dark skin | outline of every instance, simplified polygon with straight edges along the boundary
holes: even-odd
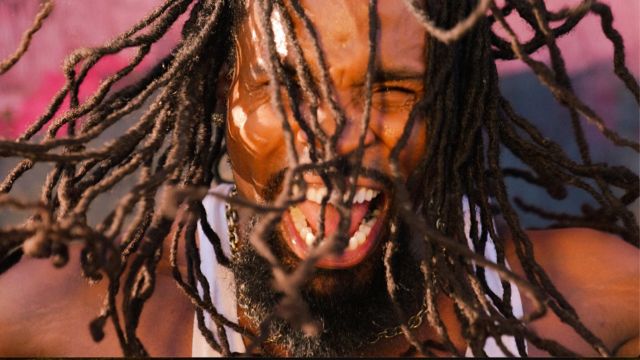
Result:
[[[609,349],[631,349],[637,353],[639,320],[638,305],[638,250],[610,235],[584,229],[566,229],[546,232],[532,231],[528,233],[536,245],[536,257],[572,303],[578,303],[577,310],[585,324],[602,337]],[[227,139],[236,183],[241,196],[259,202],[266,200],[261,195],[271,176],[287,166],[285,142],[279,118],[271,105],[267,76],[262,70],[267,60],[256,44],[262,35],[254,13],[250,12],[238,35],[239,58],[228,104],[229,116]],[[421,80],[425,70],[423,59],[424,43],[424,30],[404,7],[396,1],[380,1],[378,7],[380,26],[377,48],[377,67],[382,74],[402,74],[402,77],[385,76],[375,82],[371,120],[365,139],[366,148],[363,165],[389,174],[388,154],[398,140],[410,110],[404,105],[423,95]],[[340,137],[337,152],[347,153],[355,148],[363,110],[362,97],[368,57],[368,17],[366,3],[350,1],[325,1],[321,3],[308,1],[303,4],[320,37],[329,73],[339,102],[348,116],[348,125]],[[582,354],[596,354],[581,339],[560,322],[556,316],[551,314],[531,326],[541,334],[554,334],[553,338]],[[400,159],[402,174],[409,175],[425,151],[424,129],[428,121],[424,119],[416,124]],[[443,297],[440,304],[446,324],[451,327],[453,340],[461,353],[465,347],[449,300]],[[408,349],[408,344],[398,337],[387,344],[370,348],[365,354],[395,355],[385,350]],[[310,39],[297,23],[297,36],[313,71],[318,72],[318,65],[310,54]],[[335,128],[335,122],[324,104],[317,115],[321,124],[331,135]],[[289,121],[295,134],[296,148],[301,149],[305,144],[305,138],[288,113]],[[509,247],[509,260],[520,275],[524,276],[514,251]],[[291,61],[291,44],[285,52],[282,44],[278,53],[286,63]],[[432,337],[433,331],[424,325],[419,332],[423,339]],[[606,316],[595,308],[604,303],[609,304]],[[593,274],[585,274],[583,259],[587,259]],[[611,283],[615,279],[617,287],[602,288],[601,284]],[[305,180],[312,185],[319,180],[309,175]],[[533,305],[525,301],[525,311],[530,312]],[[593,277],[599,277],[597,285],[593,285]],[[249,322],[241,315],[241,323]],[[532,356],[537,354],[536,349],[531,349]],[[285,239],[288,234],[280,228]],[[365,187],[369,182],[360,180]],[[321,14],[337,14],[330,17]]]
[[[121,352],[112,325],[105,326],[106,336],[99,344],[93,343],[87,325],[97,314],[106,292],[106,281],[90,287],[81,277],[78,256],[79,246],[71,246],[71,260],[65,268],[54,270],[48,261],[27,258],[0,278],[0,292],[0,354],[8,356],[119,356]],[[585,229],[527,231],[533,243],[536,258],[560,290],[575,307],[583,323],[620,356],[639,354],[640,305],[640,279],[638,250],[612,235]],[[253,36],[263,36],[250,10],[238,33],[238,61],[228,97],[228,149],[240,197],[264,203],[263,193],[269,179],[286,166],[286,150],[280,121],[270,102],[270,91],[257,65],[266,62]],[[366,138],[365,165],[389,174],[388,153],[398,139],[413,101],[424,93],[421,80],[425,70],[423,61],[424,31],[398,0],[381,0],[378,6],[380,21],[377,63],[383,74],[403,74],[391,83],[388,77],[380,77],[374,84],[374,105]],[[324,0],[302,2],[320,37],[329,71],[339,102],[348,116],[348,124],[338,143],[338,152],[354,150],[363,108],[362,97],[368,52],[367,41],[368,16],[366,4],[356,1]],[[192,305],[174,284],[165,254],[158,268],[158,279],[154,295],[144,308],[138,334],[153,356],[190,356],[194,313]],[[541,335],[550,338],[583,355],[597,354],[553,314],[547,314],[544,318],[529,325]],[[418,122],[400,159],[402,172],[405,176],[413,170],[425,151],[426,140],[423,135],[428,119]],[[453,342],[462,354],[466,347],[449,298],[441,296],[438,305]],[[399,356],[411,347],[402,336],[381,341],[359,352],[364,355]],[[335,122],[323,102],[318,115],[323,127],[329,134],[335,130]],[[525,277],[507,234],[507,258],[516,274]],[[317,72],[306,35],[296,23],[296,30],[308,61]],[[439,340],[433,330],[425,324],[417,330],[417,338]],[[297,148],[303,148],[305,140],[297,126],[293,126]],[[256,327],[240,312],[240,324],[252,328]],[[525,312],[532,312],[532,304],[523,296]],[[545,355],[530,345],[530,355]],[[269,349],[285,355],[287,349]],[[376,186],[371,182],[363,181],[362,186]],[[307,177],[309,183],[316,183],[319,179]],[[241,220],[246,218],[246,212],[241,210]],[[363,261],[372,261],[368,255]]]

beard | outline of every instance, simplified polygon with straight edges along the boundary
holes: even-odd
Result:
[[[308,336],[287,321],[272,315],[283,294],[273,288],[273,278],[271,268],[267,261],[261,257],[249,243],[249,237],[260,218],[256,214],[239,233],[242,243],[234,257],[232,268],[236,282],[236,291],[240,305],[256,329],[266,320],[270,318],[267,330],[274,341],[284,347],[288,356],[303,357],[330,357],[359,354],[381,331],[401,324],[394,311],[392,300],[388,294],[383,259],[385,241],[363,262],[349,269],[338,269],[334,270],[318,269],[300,289],[301,295],[308,306],[311,317],[322,325],[318,336]],[[406,226],[399,224],[398,244],[391,260],[393,274],[397,287],[396,294],[398,302],[408,317],[417,312],[422,304],[424,286],[418,263],[410,253],[408,237],[409,232]],[[300,261],[289,249],[278,230],[274,230],[266,240],[273,252],[287,270],[292,272]],[[382,237],[389,233],[383,230]]]

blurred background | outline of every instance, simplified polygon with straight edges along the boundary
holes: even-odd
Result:
[[[58,0],[52,14],[45,22],[41,31],[36,34],[29,50],[20,62],[0,79],[0,138],[14,139],[43,112],[51,98],[64,82],[61,66],[65,56],[76,48],[100,45],[126,30],[161,2],[160,0]],[[622,134],[625,138],[639,140],[639,114],[637,105],[622,83],[613,73],[613,47],[601,32],[599,18],[593,15],[588,15],[577,28],[559,41],[577,95],[606,121],[607,126]],[[518,112],[533,121],[548,137],[561,143],[573,159],[579,159],[567,111],[557,104],[550,93],[527,67],[517,61],[498,62],[503,93],[510,99]],[[40,6],[39,0],[0,0],[0,58],[4,59],[17,48],[22,34],[31,24]],[[640,73],[640,1],[636,0],[603,1],[611,6],[614,16],[614,26],[625,40],[627,65],[636,79]],[[585,124],[585,132],[590,142],[594,160],[628,166],[638,174],[638,155],[629,150],[616,148],[600,135],[593,125]],[[518,180],[508,182],[510,194],[520,196],[526,201],[559,211],[576,211],[582,203],[588,201],[586,195],[578,191],[571,192],[567,201],[557,202],[548,197],[544,191],[530,187]],[[80,92],[81,100],[96,89],[101,80],[126,64],[132,53],[124,52],[104,59],[91,71]],[[183,18],[152,50],[151,54],[134,72],[134,78],[141,75],[176,43]],[[38,167],[16,185],[13,193],[33,198],[38,196],[43,175],[47,169],[47,164]],[[532,33],[526,25],[510,17],[522,40],[528,39]],[[546,5],[552,10],[578,4],[577,0],[552,0]],[[534,227],[544,226],[545,222],[531,215],[522,214],[524,225]],[[2,158],[0,162],[0,176],[4,175],[18,160]],[[507,166],[517,166],[518,162],[506,151],[501,161]],[[102,139],[122,132],[127,126],[126,122],[111,129]],[[0,225],[9,221],[9,214],[0,209]],[[548,62],[548,54],[542,50],[533,57]],[[108,197],[117,198],[122,190],[116,187]],[[92,209],[95,216],[103,215],[100,209]],[[638,204],[632,205],[637,216]]]

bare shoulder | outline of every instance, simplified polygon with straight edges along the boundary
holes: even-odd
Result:
[[[92,342],[88,329],[89,321],[98,314],[104,295],[104,284],[91,285],[82,277],[78,259],[79,247],[71,246],[69,265],[57,269],[46,259],[25,258],[12,268],[0,276],[0,356],[44,356],[78,354],[90,349],[94,353],[101,347]],[[118,355],[117,348],[112,352],[108,351],[108,344],[104,344],[99,352],[108,355]],[[66,339],[74,339],[73,343]]]
[[[627,281],[638,278],[638,264],[640,253],[638,249],[622,240],[618,236],[586,228],[567,228],[567,229],[533,230],[526,232],[534,246],[536,260],[542,265],[546,271],[556,276],[579,282],[575,285],[596,288],[605,284],[597,284],[597,280],[618,281]]]
[[[105,298],[107,288],[106,279],[92,286],[82,277],[79,262],[80,245],[70,248],[70,261],[65,267],[57,269],[47,260],[25,258],[12,268],[0,276],[0,357],[7,356],[39,357],[102,356],[110,357],[123,356],[113,324],[109,323],[104,328],[105,336],[98,344],[90,337],[89,324],[99,313]],[[180,292],[169,276],[158,274],[154,294],[144,307],[138,328],[138,335],[152,356],[189,356],[191,348],[192,324],[194,314],[192,305]]]
[[[580,318],[587,327],[603,340],[610,349],[614,351],[638,337],[640,326],[640,253],[637,248],[625,242],[617,236],[586,228],[569,228],[562,229],[527,231],[532,243],[536,260],[542,267],[558,289],[574,307]],[[532,328],[547,337],[554,337],[575,351],[585,355],[594,355],[593,350],[553,314],[549,314],[542,319],[531,324]],[[517,258],[513,244],[510,239],[507,243],[507,256],[515,271],[524,276],[524,272]],[[525,311],[531,306],[525,301]]]

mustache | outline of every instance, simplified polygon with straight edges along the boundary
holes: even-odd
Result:
[[[320,163],[300,164],[294,170],[294,175],[293,182],[302,181],[303,174],[311,174],[322,177],[327,176],[332,186],[337,186],[346,191],[350,179],[355,179],[356,175],[361,178],[365,178],[370,179],[379,183],[386,189],[393,189],[394,182],[391,176],[378,169],[361,164],[359,168],[349,156],[342,156],[329,161]],[[260,192],[261,197],[269,202],[273,202],[277,196],[281,193],[285,175],[291,167],[285,167],[270,176],[265,187]]]

